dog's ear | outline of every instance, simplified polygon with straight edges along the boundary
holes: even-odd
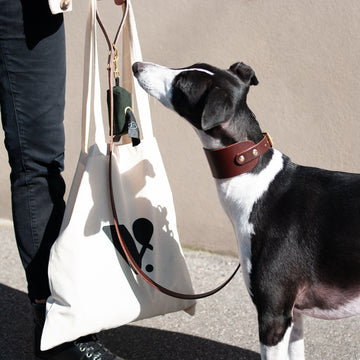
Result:
[[[204,131],[209,130],[219,125],[229,119],[233,114],[233,105],[231,100],[228,94],[222,89],[218,87],[214,87],[210,92],[207,98],[205,106],[202,115],[201,122],[201,126]]]
[[[255,73],[251,67],[241,62],[238,62],[230,66],[229,70],[231,71],[239,77],[245,84],[252,85],[258,85],[258,81],[256,77]]]

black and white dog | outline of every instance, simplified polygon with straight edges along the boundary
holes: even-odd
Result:
[[[197,64],[183,69],[171,69],[150,63],[134,63],[133,72],[139,83],[148,93],[185,118],[194,127],[202,142],[214,175],[220,200],[233,225],[239,245],[241,262],[248,291],[257,309],[262,359],[304,359],[302,314],[325,319],[335,319],[347,317],[360,313],[360,175],[300,166],[294,163],[286,156],[273,148],[268,136],[263,134],[255,117],[247,105],[246,98],[250,86],[258,83],[254,70],[242,63],[235,63],[226,71],[204,64]]]

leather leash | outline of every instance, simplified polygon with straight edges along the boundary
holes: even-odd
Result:
[[[128,1],[120,2],[123,7],[123,17],[116,34],[114,42],[112,43],[97,9],[97,20],[104,34],[109,48],[108,69],[108,78],[110,93],[110,123],[111,127],[110,132],[109,162],[108,173],[110,193],[110,199],[113,216],[113,221],[118,239],[128,261],[135,272],[147,283],[159,291],[169,296],[182,299],[193,300],[204,298],[213,295],[225,287],[233,278],[239,269],[240,267],[240,262],[231,276],[220,285],[214,289],[209,291],[197,294],[185,294],[173,291],[164,287],[153,280],[146,274],[143,271],[137,264],[127,246],[119,230],[119,223],[114,198],[112,178],[112,171],[113,133],[113,105],[112,76],[114,59],[117,51],[116,46],[127,16],[128,16],[129,6]]]

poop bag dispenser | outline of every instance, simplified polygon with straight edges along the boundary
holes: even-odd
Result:
[[[123,88],[116,84],[113,88],[113,132],[114,140],[119,141],[121,136],[127,134],[132,140],[133,146],[139,145],[140,141],[140,135],[138,126],[131,108],[132,104],[131,98],[131,94],[127,90]],[[111,126],[110,103],[110,90],[107,90],[107,99],[109,118],[109,129],[110,127],[109,135],[111,135]]]

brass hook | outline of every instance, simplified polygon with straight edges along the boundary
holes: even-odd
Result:
[[[118,54],[118,50],[115,45],[116,44],[113,44],[114,54],[113,65],[114,63],[114,77],[115,79],[119,77],[120,76],[120,72],[118,66],[119,55]]]

